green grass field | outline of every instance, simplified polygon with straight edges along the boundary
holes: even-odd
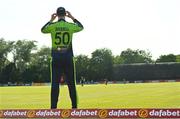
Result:
[[[82,88],[79,84],[77,87],[79,102],[79,108],[180,108],[180,83],[152,83],[130,84],[112,84],[106,85],[102,84],[96,85],[86,85]],[[23,87],[25,86],[19,87],[0,87],[0,109],[48,109],[50,106],[50,86],[29,86]],[[61,109],[71,108],[71,105],[69,96],[67,86],[62,86],[60,90],[60,95],[59,99],[58,108]]]

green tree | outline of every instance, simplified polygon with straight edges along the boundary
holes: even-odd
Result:
[[[37,49],[36,45],[35,44],[36,41],[19,40],[14,44],[13,55],[13,59],[14,61],[13,62],[18,66],[16,67],[22,70],[24,70],[29,64],[31,56],[32,51]]]
[[[123,64],[124,62],[123,58],[119,55],[115,56],[113,58],[113,64]]]
[[[4,67],[1,74],[1,79],[2,77],[1,83],[3,84],[7,84],[8,82],[12,82],[13,83],[18,82],[18,77],[17,79],[18,75],[18,71],[17,71],[14,63],[10,63]]]
[[[8,62],[7,59],[8,61],[7,57],[8,53],[10,53],[13,47],[13,43],[15,42],[9,41],[5,41],[5,39],[1,38],[0,41],[0,70],[2,70],[2,67],[3,69],[6,64],[6,61],[8,64]]]
[[[93,80],[98,81],[102,80],[107,79],[111,80],[112,75],[113,59],[111,50],[105,48],[103,49],[99,49],[95,50],[92,54],[92,58],[90,60],[90,71],[92,75],[91,75]]]
[[[176,58],[176,62],[180,62],[180,55],[177,55]]]
[[[120,56],[123,60],[124,64],[137,63],[151,63],[152,61],[151,57],[152,59],[152,57],[150,52],[145,52],[147,51],[136,49],[138,50],[133,50],[128,48],[127,50],[123,51],[122,51]]]
[[[5,71],[8,71],[6,70],[8,66],[10,63],[7,57],[10,52],[11,52],[12,48],[14,42],[10,41],[5,41],[5,39],[1,38],[0,41],[0,80],[1,78],[0,83],[6,83],[10,80],[8,79],[7,79],[5,74],[9,73]]]
[[[37,42],[35,41],[19,40],[14,44],[12,53],[13,55],[13,62],[16,66],[16,71],[18,71],[19,76],[18,78],[18,82],[24,82],[24,79],[25,81],[27,77],[23,77],[25,76],[22,74],[26,73],[28,68],[29,68],[30,64],[31,56],[32,56],[32,52],[36,50],[37,48],[35,44]]]
[[[81,76],[85,78],[87,82],[88,79],[90,82],[91,78],[90,80],[89,75],[90,71],[89,73],[90,59],[87,57],[89,56],[83,55],[79,55],[75,57],[76,61],[76,65],[77,79],[78,83],[80,80]]]
[[[33,53],[33,54],[31,58],[31,60],[30,64],[29,69],[27,69],[25,74],[23,75],[26,76],[28,75],[28,79],[27,79],[28,81],[32,80],[34,82],[50,82],[50,62],[51,58],[50,55],[51,51],[49,47],[43,47],[39,50],[37,51],[39,52]]]
[[[176,56],[173,54],[169,54],[167,55],[162,55],[155,61],[158,62],[176,62]]]

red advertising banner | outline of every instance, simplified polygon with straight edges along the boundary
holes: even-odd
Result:
[[[48,109],[14,109],[10,110],[0,110],[0,118],[174,118],[172,119],[178,118],[176,119],[180,118],[180,109],[52,109],[54,110]]]

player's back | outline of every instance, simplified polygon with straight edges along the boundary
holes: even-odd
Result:
[[[72,20],[74,21],[74,23],[70,23],[65,21],[65,19],[59,19],[58,21],[53,23],[49,22],[45,25],[42,27],[41,31],[44,33],[51,33],[52,43],[52,49],[56,49],[55,50],[59,48],[70,48],[72,45],[72,39],[73,33],[81,31],[83,28],[82,24],[77,20],[76,19]]]
[[[81,28],[77,25],[73,23],[66,22],[65,20],[60,20],[60,21],[53,23],[52,23],[50,27],[52,27],[49,29],[51,29],[50,31],[52,39],[52,47],[55,48],[67,48],[71,45],[72,41],[73,32],[74,33],[79,31],[83,28]]]

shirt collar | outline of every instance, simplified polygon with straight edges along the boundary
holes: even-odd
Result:
[[[59,21],[64,21],[65,23],[65,19],[60,19],[57,21],[61,22]]]

